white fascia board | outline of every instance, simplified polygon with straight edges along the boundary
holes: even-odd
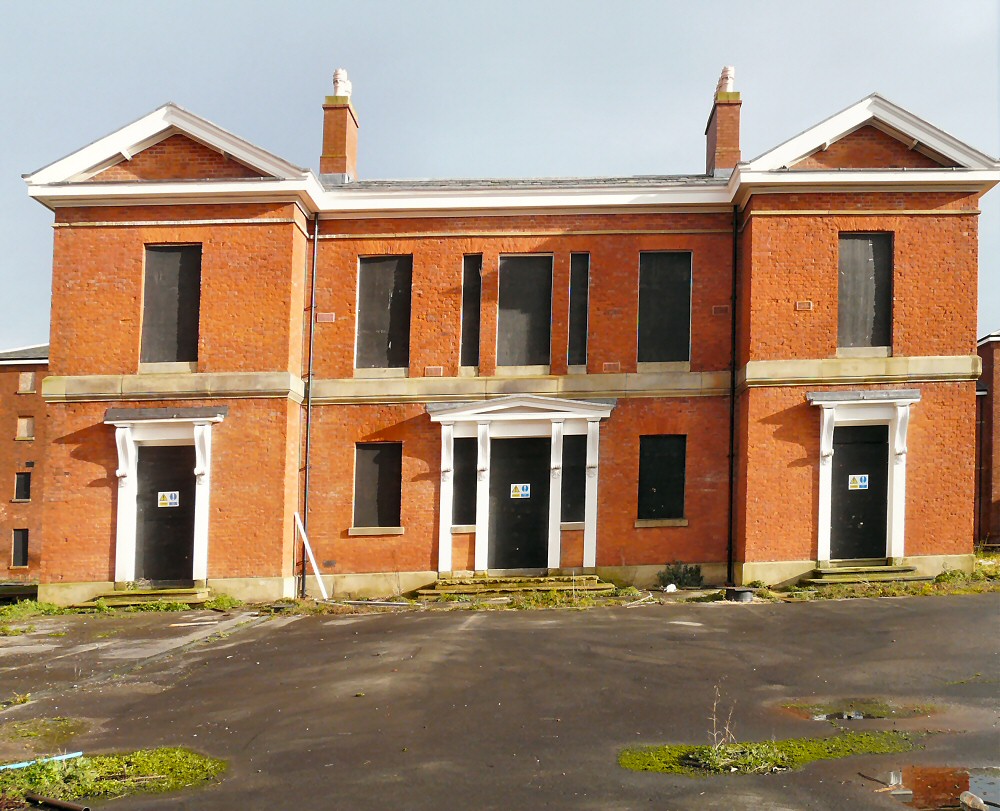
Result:
[[[6,359],[0,360],[0,366],[48,366],[48,358],[42,358],[40,359]]]
[[[873,94],[747,163],[747,168],[752,171],[774,170],[791,165],[827,144],[834,142],[869,122],[881,122],[967,169],[994,170],[1000,169],[1000,162],[878,95]]]
[[[117,156],[134,155],[151,144],[177,132],[185,134],[266,174],[281,179],[296,179],[305,177],[308,170],[296,166],[173,104],[166,104],[149,114],[57,161],[24,177],[29,187],[68,182],[113,159]]]
[[[484,401],[472,405],[466,404],[430,413],[431,422],[449,422],[495,419],[543,420],[566,419],[607,418],[613,408],[612,404],[553,398],[529,395],[512,395]]]

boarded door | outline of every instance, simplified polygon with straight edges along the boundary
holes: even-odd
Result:
[[[177,446],[157,447],[144,446],[139,449],[137,466],[138,478],[136,544],[136,579],[166,582],[190,582],[193,576],[193,544],[195,501],[195,488],[194,471],[196,460],[194,446]]]
[[[836,559],[886,558],[887,548],[888,438],[888,425],[875,426],[847,426],[834,428],[834,441],[831,531],[831,558]]]
[[[492,569],[534,569],[546,567],[549,502],[550,464],[550,440],[546,438],[492,440],[491,445],[489,543],[488,567]]]

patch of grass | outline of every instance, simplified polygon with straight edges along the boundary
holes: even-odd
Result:
[[[37,616],[52,615],[68,613],[67,610],[53,604],[34,600],[22,600],[17,602],[0,606],[0,623],[4,624],[26,620]]]
[[[936,713],[938,709],[931,705],[900,705],[877,698],[856,698],[839,701],[807,703],[809,702],[784,704],[785,708],[809,718],[820,715],[840,715],[846,713],[860,713],[870,719],[909,718]]]
[[[628,586],[620,587],[616,587],[612,595],[613,597],[620,598],[636,599],[641,597],[645,594],[634,586],[630,585]]]
[[[241,601],[227,594],[221,593],[215,595],[203,604],[203,608],[219,611],[227,611],[244,605]]]
[[[47,636],[54,638],[58,638],[65,637],[68,633],[64,631],[60,631],[58,632],[50,632]]]
[[[620,766],[629,770],[681,774],[693,776],[726,773],[739,773],[748,774],[797,769],[819,760],[837,759],[854,755],[896,753],[910,751],[914,746],[911,736],[896,731],[876,732],[853,732],[847,731],[828,738],[806,738],[744,743],[726,743],[719,746],[676,745],[629,747],[621,751],[618,760]]]
[[[699,587],[703,585],[703,578],[700,565],[694,564],[690,565],[675,561],[666,566],[657,573],[657,579],[660,586],[665,587],[672,584],[679,588],[688,587]]]
[[[156,600],[123,607],[123,610],[127,612],[167,612],[188,611],[192,609],[189,604],[177,601],[163,600]]]
[[[119,754],[87,756],[65,761],[39,763],[22,769],[0,772],[0,797],[21,799],[27,790],[62,800],[99,797],[114,798],[140,793],[157,793],[170,792],[202,784],[220,775],[226,768],[225,761],[207,757],[183,748],[159,748]]]
[[[65,717],[52,717],[8,722],[0,725],[0,737],[10,740],[27,740],[36,744],[35,748],[57,749],[61,747],[74,736],[84,731],[87,727],[86,723],[82,721]]]
[[[7,636],[17,636],[34,632],[36,629],[34,625],[31,625],[15,627],[10,625],[0,625],[0,637]]]
[[[547,591],[529,591],[512,594],[507,607],[517,610],[531,610],[549,608],[589,608],[595,605],[593,597],[585,593],[574,593],[570,591],[562,591],[551,590]]]
[[[28,703],[31,699],[31,693],[13,693],[9,698],[1,702],[0,703],[0,709],[5,709],[12,706],[16,706]]]
[[[725,594],[724,590],[720,590],[697,596],[686,599],[685,602],[702,603],[724,601],[725,599]]]

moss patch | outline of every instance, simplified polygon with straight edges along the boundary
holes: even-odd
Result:
[[[914,747],[911,736],[898,732],[846,732],[827,738],[806,738],[759,742],[725,744],[718,747],[683,745],[628,747],[619,754],[618,762],[620,766],[629,770],[681,774],[693,776],[736,772],[748,774],[797,769],[816,761],[842,758],[860,754],[876,754],[906,752]]]
[[[183,748],[159,748],[125,753],[82,757],[66,761],[39,763],[22,769],[0,772],[0,797],[21,799],[25,791],[32,791],[46,796],[67,800],[102,797],[115,798],[140,793],[159,793],[175,791],[203,784],[221,774],[226,768],[225,761],[210,758]]]
[[[84,731],[88,726],[81,720],[64,717],[52,717],[0,723],[0,738],[21,741],[29,744],[35,750],[50,750],[60,748],[74,736]]]

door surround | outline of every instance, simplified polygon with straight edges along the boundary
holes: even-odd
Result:
[[[887,425],[889,429],[889,454],[887,508],[887,537],[886,558],[893,559],[904,558],[905,532],[907,437],[911,406],[920,401],[920,391],[913,389],[896,389],[892,390],[875,390],[808,392],[806,396],[809,403],[820,408],[819,508],[818,513],[817,560],[820,565],[828,565],[831,559],[832,481],[834,427],[852,425]]]
[[[583,568],[595,568],[596,561],[598,472],[600,421],[609,417],[616,400],[586,401],[527,395],[509,395],[472,403],[427,404],[431,420],[441,425],[442,432],[438,572],[453,572],[451,535],[454,488],[454,438],[474,436],[477,440],[477,471],[475,545],[474,558],[476,571],[487,571],[489,510],[490,447],[492,438],[511,438],[546,437],[551,439],[549,509],[547,552],[547,565],[550,570],[561,568],[561,492],[563,435],[583,435],[587,436],[583,556]]]
[[[114,426],[118,464],[115,474],[118,480],[118,492],[114,579],[116,583],[135,581],[138,476],[137,472],[138,448],[144,445],[194,445],[196,462],[193,472],[195,479],[195,507],[192,572],[195,583],[207,581],[208,562],[209,497],[210,491],[212,425],[223,421],[228,412],[228,407],[194,408],[111,408],[106,412],[104,424]]]

